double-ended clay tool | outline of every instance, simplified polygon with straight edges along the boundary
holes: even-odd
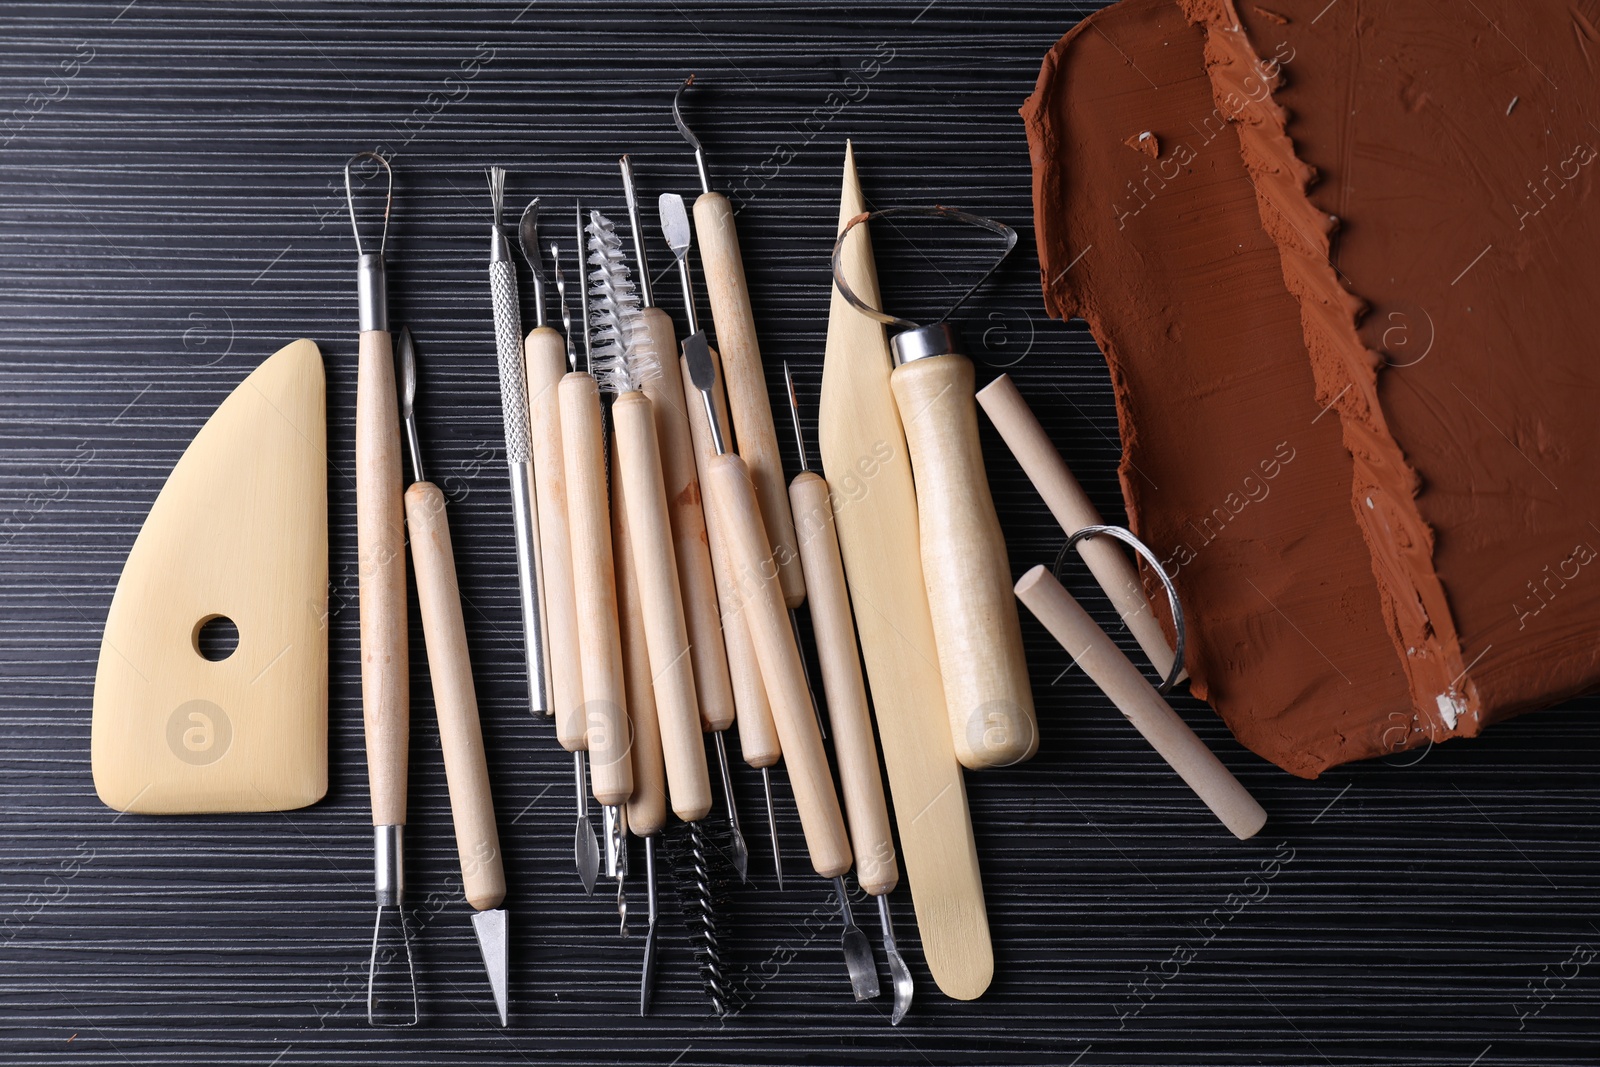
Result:
[[[409,540],[465,897],[474,910],[472,921],[502,1027],[508,1024],[508,914],[503,907],[506,885],[484,746],[444,495],[438,487],[425,479],[415,412],[417,365],[410,331],[403,328],[400,335],[400,412],[415,480],[404,494]]]
[[[676,335],[670,316],[654,304],[652,279],[645,250],[645,239],[630,158],[625,154],[618,160],[634,249],[634,279],[640,304],[640,325],[656,355],[656,373],[646,377],[641,388],[653,407],[681,597],[688,633],[694,681],[703,729],[713,736],[730,824],[732,862],[742,883],[748,876],[748,851],[735,805],[725,734],[736,720],[736,701],[730,676],[687,401],[678,360]]]
[[[599,386],[593,374],[593,341],[587,293],[580,262],[580,303],[584,340],[584,370],[567,373],[557,385],[567,494],[569,534],[584,701],[581,718],[585,730],[593,795],[603,805],[608,873],[617,879],[619,912],[626,908],[622,888],[626,805],[634,789],[625,702],[626,691],[619,625],[606,470],[606,444]],[[581,205],[575,205],[576,242],[583,247],[584,225]]]
[[[393,192],[393,172],[380,153],[358,152],[344,167],[348,205],[358,253],[357,266],[359,353],[355,432],[359,574],[359,600],[363,711],[374,835],[376,913],[369,965],[368,1021],[379,1024],[376,997],[380,938],[385,910],[393,909],[399,922],[411,991],[411,1017],[398,1023],[413,1026],[419,1019],[414,963],[403,907],[404,889],[403,831],[406,820],[409,737],[409,686],[404,508],[393,346],[389,330],[384,252]],[[365,251],[355,208],[352,167],[363,159],[379,164],[388,178],[377,252]]]
[[[1016,231],[1002,223],[945,207],[902,207],[861,214],[850,220],[833,244],[833,273],[839,293],[857,311],[881,323],[902,328],[889,339],[896,366],[890,377],[911,459],[919,517],[922,564],[955,750],[962,764],[972,770],[1013,765],[1032,757],[1038,746],[1038,730],[1016,606],[1010,594],[1011,570],[981,455],[974,396],[974,371],[947,319],[999,268],[1016,244]],[[887,313],[856,296],[841,269],[841,255],[852,229],[872,219],[910,216],[944,219],[982,228],[1002,237],[1005,248],[986,272],[934,322],[925,326]]]
[[[789,488],[821,670],[836,759],[860,886],[877,901],[884,943],[894,984],[893,1026],[899,1024],[909,1009],[914,991],[911,973],[896,944],[888,897],[900,879],[851,606],[836,534],[830,489],[826,480],[810,470],[793,377],[786,361],[783,369],[801,469]],[[870,957],[870,951],[846,946],[846,959]],[[857,984],[858,996],[864,987],[877,994],[876,974],[869,984]],[[846,936],[855,928],[847,921]]]
[[[551,704],[558,742],[573,755],[575,792],[574,860],[586,892],[592,893],[601,863],[598,841],[588,810],[587,739],[583,718],[583,686],[570,541],[558,387],[563,376],[576,369],[576,348],[558,245],[549,246],[565,336],[547,324],[545,285],[537,224],[537,199],[524,210],[519,226],[519,237],[533,283],[536,327],[524,338],[524,357],[540,542],[540,587],[547,637],[546,652],[551,684]]]
[[[683,385],[705,513],[707,538],[718,598],[721,628],[736,706],[741,753],[747,764],[761,771],[776,880],[781,891],[784,885],[782,856],[775,815],[771,770],[783,753],[748,624],[742,614],[736,584],[739,572],[727,537],[714,521],[716,489],[710,478],[711,468],[727,446],[720,429],[728,424],[716,353],[706,346],[707,357],[711,362],[712,408],[706,409],[696,384],[685,377]],[[670,193],[659,196],[658,207],[662,230],[678,267],[689,334],[704,337],[699,318],[688,255],[694,239],[683,197]],[[737,819],[721,734],[716,734],[724,775],[724,787],[732,822]],[[735,841],[736,857],[743,839],[741,834]]]
[[[691,74],[674,93],[671,112],[678,131],[693,150],[702,191],[693,208],[696,235],[720,353],[721,377],[731,418],[731,439],[749,468],[776,563],[796,642],[801,643],[796,610],[805,599],[805,588],[772,412],[732,205],[726,195],[712,190],[704,147],[682,117],[681,99],[696,80]],[[825,738],[827,732],[807,669],[807,691],[820,730]]]
[[[788,624],[772,546],[767,540],[749,471],[742,458],[727,449],[714,394],[717,373],[704,331],[696,331],[683,341],[683,358],[688,378],[700,395],[716,454],[709,466],[715,526],[728,541],[740,611],[747,625],[772,708],[774,720],[814,871],[833,882],[846,928],[843,946],[856,999],[877,995],[876,972],[869,947],[851,919],[844,878],[854,860],[792,626]]]

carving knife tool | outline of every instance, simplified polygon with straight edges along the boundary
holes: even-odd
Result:
[[[416,361],[410,331],[402,329],[399,346],[401,370],[400,409],[415,479],[404,497],[412,559],[465,897],[474,910],[473,925],[502,1026],[508,1025],[508,913],[502,906],[506,885],[444,496],[440,488],[425,479],[414,407],[417,384]]]
[[[956,1000],[981,996],[993,977],[993,958],[976,849],[963,781],[949,727],[920,554],[916,495],[898,408],[890,382],[890,353],[882,326],[848,304],[835,287],[832,297],[819,414],[819,438],[824,470],[835,485],[845,478],[866,483],[869,490],[847,501],[836,501],[834,518],[896,811],[905,816],[899,822],[900,856],[910,888],[927,961],[938,988]],[[876,301],[878,290],[868,231],[859,226],[844,243],[839,267],[857,293]],[[838,229],[865,209],[852,149],[847,145]]]
[[[565,338],[546,322],[544,277],[537,228],[537,199],[524,210],[518,231],[533,282],[536,325],[523,341],[539,529],[541,589],[548,640],[546,647],[557,740],[573,755],[576,810],[573,856],[585,890],[592,893],[600,865],[599,844],[589,817],[581,659],[578,642],[575,599],[567,511],[567,491],[562,446],[558,386],[562,376],[576,369],[576,352],[558,246],[550,245],[554,274],[560,301]]]
[[[488,173],[493,213],[489,270],[507,460],[510,484],[531,711],[541,716],[549,713],[549,684],[546,667],[545,634],[540,589],[538,529],[516,272],[509,245],[502,228],[506,171],[501,167],[490,167]]]
[[[767,817],[778,887],[783,888],[782,854],[776,824],[770,771],[782,754],[766,688],[735,587],[737,575],[731,547],[715,522],[707,521],[707,532],[718,596],[722,630],[737,709],[741,754],[749,765],[762,771]],[[664,234],[677,262],[690,334],[701,334],[688,255],[693,239],[684,199],[676,194],[662,194],[659,199],[659,214]],[[708,521],[716,508],[709,472],[719,452],[698,388],[684,376],[685,398]],[[727,426],[727,416],[715,351],[708,351],[712,364],[712,391],[716,425]],[[731,782],[724,776],[724,787],[731,798]]]
[[[909,1009],[914,991],[911,973],[896,945],[888,898],[900,879],[847,586],[835,531],[829,484],[809,468],[793,379],[786,361],[783,370],[802,471],[792,480],[789,490],[816,638],[839,775],[856,863],[857,880],[865,892],[875,897],[894,986],[894,1005],[890,1023],[898,1025]]]
[[[567,483],[569,533],[577,614],[577,632],[582,663],[583,717],[589,754],[592,793],[606,811],[608,872],[620,876],[618,837],[625,829],[623,808],[633,791],[614,567],[609,517],[604,424],[598,385],[593,375],[593,339],[590,322],[587,285],[579,285],[586,369],[565,374],[558,386],[564,469]],[[581,250],[584,238],[581,204],[575,207],[576,240]]]
[[[635,260],[634,278],[641,308],[641,324],[656,355],[657,373],[646,377],[642,388],[653,407],[681,597],[688,631],[694,682],[703,728],[713,736],[729,816],[733,864],[742,882],[748,878],[748,852],[735,806],[725,735],[736,719],[736,704],[729,671],[686,399],[677,354],[678,348],[672,319],[655,304],[631,162],[625,154],[619,163],[629,217]]]
[[[415,970],[403,908],[404,886],[403,833],[406,820],[409,734],[409,693],[405,543],[400,446],[392,341],[389,331],[384,250],[392,199],[393,173],[384,157],[371,151],[357,153],[344,167],[348,205],[358,253],[357,269],[359,344],[356,419],[357,516],[359,565],[359,601],[363,712],[374,835],[376,912],[368,979],[368,1022],[379,1023],[375,995],[379,943],[385,908],[396,910],[404,945],[412,998],[411,1026],[418,1021]],[[377,252],[366,252],[357,223],[351,166],[363,159],[378,164],[389,178]]]

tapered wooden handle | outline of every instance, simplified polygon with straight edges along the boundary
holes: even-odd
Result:
[[[1163,758],[1238,839],[1248,839],[1259,831],[1267,819],[1265,811],[1154,689],[1148,681],[1043,565],[1031,569],[1014,587],[1018,597]]]
[[[596,800],[605,805],[625,804],[632,792],[632,771],[628,745],[625,694],[610,527],[600,400],[597,383],[588,373],[568,373],[558,386],[568,509],[569,542],[572,562],[578,639],[582,663],[583,714],[590,760],[592,790]]]
[[[864,892],[875,896],[890,892],[898,885],[899,873],[849,596],[834,524],[828,483],[813,472],[804,472],[791,481],[790,496],[804,572],[813,631],[816,640],[833,741],[859,883]]]
[[[625,392],[612,404],[617,443],[615,467],[621,471],[631,540],[632,560],[638,583],[670,799],[674,812],[685,821],[697,821],[710,811],[712,797],[689,648],[689,638],[680,591],[652,405],[643,392]]]
[[[433,483],[417,482],[406,491],[404,499],[424,637],[465,897],[476,910],[494,908],[504,900],[506,886],[484,746],[443,492]]]
[[[641,319],[659,360],[660,373],[644,382],[644,392],[653,405],[673,546],[690,645],[693,673],[703,729],[724,732],[736,719],[736,706],[723,639],[719,608],[687,402],[677,356],[679,351],[671,318],[659,308],[644,308]]]
[[[726,536],[720,533],[714,521],[707,521],[707,535],[717,589],[721,630],[736,707],[741,755],[751,767],[764,768],[774,766],[782,754],[765,686],[734,587],[735,568]],[[701,396],[690,383],[686,371],[682,374],[707,520],[715,516],[715,490],[708,476],[716,455]],[[727,415],[720,388],[713,389],[720,425],[727,426]],[[718,358],[713,350],[713,363]],[[716,376],[720,387],[720,371]]]
[[[771,705],[786,765],[814,868],[819,875],[830,879],[848,871],[852,863],[851,850],[817,722],[812,709],[804,668],[787,613],[748,469],[739,456],[717,456],[710,469],[716,528],[729,540],[736,587]]]
[[[564,342],[558,332],[547,326],[528,332],[524,348],[540,544],[547,663],[551,682],[551,702],[558,740],[568,752],[587,747],[583,717],[582,661],[579,650],[567,511],[566,476],[564,466],[558,386],[567,370]]]
[[[951,355],[918,359],[895,369],[890,378],[904,428],[916,485],[924,575],[956,755],[970,770],[1011,765],[1030,758],[1037,749],[1038,733],[1016,606],[1012,596],[1010,566],[982,460],[973,395],[973,367],[967,358]]]
[[[731,203],[721,193],[707,192],[698,197],[693,208],[698,246],[726,380],[726,391],[738,453],[748,465],[756,490],[765,527],[779,565],[779,577],[786,607],[797,607],[804,599],[805,589],[770,402]]]
[[[356,459],[360,637],[363,711],[373,825],[402,825],[406,822],[409,731],[409,683],[404,516],[402,498],[399,419],[390,333],[373,329],[360,333],[356,421]]]
[[[1002,374],[978,393],[976,398],[1063,530],[1070,534],[1088,526],[1103,524],[1103,520],[1009,376]],[[1089,537],[1077,543],[1076,549],[1159,675],[1164,676],[1171,667],[1174,653],[1146,597],[1136,569],[1123,547],[1108,537]]]
[[[621,640],[632,746],[633,792],[627,804],[627,826],[639,837],[649,837],[659,832],[665,826],[668,803],[666,777],[638,573],[634,563],[633,540],[626,500],[626,489],[618,463],[611,464],[611,520]]]

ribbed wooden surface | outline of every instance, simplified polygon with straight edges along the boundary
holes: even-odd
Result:
[[[745,1006],[725,1023],[708,1019],[666,876],[656,1015],[635,1017],[639,940],[619,941],[609,897],[583,898],[571,866],[571,759],[527,712],[487,269],[487,163],[510,167],[509,200],[547,197],[551,235],[569,246],[571,196],[620,217],[616,156],[631,152],[643,198],[699,189],[667,108],[676,81],[698,72],[690,119],[706,140],[715,182],[739,202],[744,255],[774,396],[787,358],[814,419],[843,138],[853,136],[867,194],[878,204],[942,201],[1014,221],[1024,232],[1018,259],[964,314],[981,381],[1006,366],[1109,521],[1120,520],[1115,422],[1106,371],[1084,329],[1044,319],[1031,252],[1028,153],[1016,114],[1046,49],[1088,6],[912,0],[871,6],[798,3],[189,4],[122,0],[100,5],[7,3],[0,11],[0,1062],[8,1064],[1033,1063],[1068,1064],[1570,1064],[1594,1062],[1600,1041],[1600,861],[1596,857],[1600,723],[1593,698],[1493,729],[1488,738],[1296,781],[1244,751],[1192,700],[1178,708],[1273,815],[1256,841],[1234,842],[1029,618],[1024,623],[1043,739],[1037,759],[968,779],[996,944],[996,984],[971,1005],[943,1000],[927,978],[903,888],[895,895],[902,945],[920,982],[913,1014],[891,1031],[888,1000],[851,1002],[826,885],[804,874],[800,829],[786,788],[779,800],[792,884],[777,894],[758,816],[759,778],[735,759],[756,885],[732,894],[724,938]],[[316,339],[328,359],[331,550],[332,774],[328,800],[292,815],[174,819],[116,816],[94,799],[88,765],[89,705],[100,630],[123,558],[167,472],[205,417],[260,359],[299,335]],[[412,1031],[369,1030],[363,1004],[371,920],[370,834],[358,687],[353,460],[355,260],[339,171],[350,152],[377,144],[394,153],[397,209],[389,243],[393,316],[416,333],[428,473],[448,495],[510,887],[513,1027],[498,1030],[461,893],[438,744],[415,619],[409,873],[425,1024]],[[1061,536],[987,424],[983,440],[1015,572],[1053,558]],[[940,261],[946,280],[886,229],[876,237],[887,297],[913,312],[968,275]],[[1113,616],[1085,573],[1067,583],[1102,621]],[[647,207],[657,271],[669,262]],[[683,322],[670,277],[658,300]],[[856,915],[877,945],[870,901]]]

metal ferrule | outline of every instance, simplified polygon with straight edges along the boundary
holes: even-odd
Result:
[[[357,267],[358,319],[360,333],[375,330],[388,331],[386,272],[382,254],[359,254]]]
[[[919,359],[947,355],[964,355],[963,350],[952,328],[946,323],[942,322],[913,328],[892,336],[890,343],[896,367]]]
[[[508,260],[512,257],[509,243],[503,231],[497,226],[491,226],[491,240],[490,263]]]
[[[608,878],[616,879],[627,874],[626,827],[625,809],[618,805],[604,805],[603,831],[605,839],[605,870]]]
[[[403,825],[380,825],[374,827],[374,868],[376,901],[378,906],[398,906],[402,903],[404,894]]]

